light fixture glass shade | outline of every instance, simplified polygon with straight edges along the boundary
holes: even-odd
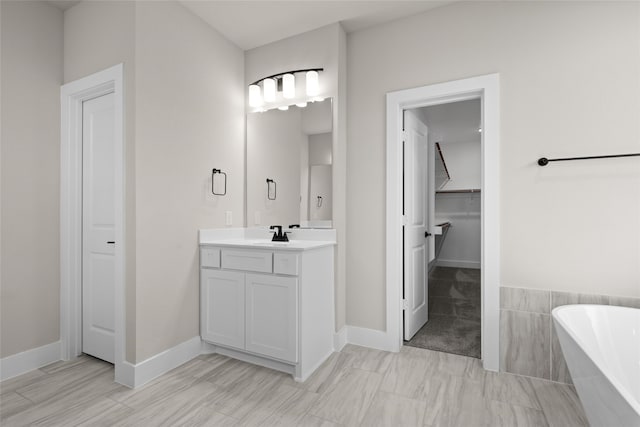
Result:
[[[279,109],[277,110],[286,111],[289,109],[289,106],[281,106],[277,108]]]
[[[252,107],[260,107],[263,103],[260,87],[256,84],[249,86],[249,105]]]
[[[317,71],[308,71],[306,74],[306,92],[307,96],[314,96],[318,95],[319,91],[319,79]]]
[[[283,97],[287,99],[290,99],[295,97],[295,77],[294,75],[289,73],[290,74],[284,74],[283,77]]]
[[[263,80],[263,84],[264,100],[267,102],[273,102],[275,101],[276,91],[276,82],[275,80],[271,78],[266,78],[268,79]]]

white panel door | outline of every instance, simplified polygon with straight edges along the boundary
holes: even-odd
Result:
[[[82,351],[86,353],[114,364],[115,342],[114,336],[115,326],[115,260],[114,251],[115,241],[115,217],[114,198],[115,194],[114,149],[114,94],[109,94],[83,102],[83,224],[82,297]]]
[[[428,248],[427,239],[433,238],[428,234],[428,191],[427,168],[429,155],[427,127],[409,111],[404,111],[404,118],[404,227],[404,297],[405,301],[404,316],[404,339],[409,340],[428,321]]]
[[[241,349],[245,347],[245,273],[205,269],[201,269],[201,337],[208,342]]]
[[[256,353],[294,363],[298,362],[298,307],[297,278],[255,274],[246,274],[246,349]]]

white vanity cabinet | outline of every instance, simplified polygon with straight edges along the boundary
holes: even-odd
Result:
[[[294,363],[298,362],[298,279],[294,277],[283,277],[261,274],[247,274],[245,281],[245,315],[245,346],[246,350],[263,355]]]
[[[214,269],[201,268],[201,336],[203,340],[240,349],[244,349],[245,329],[245,274],[237,272]]]
[[[333,289],[333,246],[298,250],[273,248],[220,247],[202,244],[200,248],[201,294],[201,336],[204,341],[215,346],[215,352],[290,373],[298,380],[305,380],[333,351],[334,314]]]

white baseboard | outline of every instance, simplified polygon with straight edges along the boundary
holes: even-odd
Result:
[[[202,341],[200,337],[196,336],[178,345],[137,364],[133,364],[125,361],[115,373],[116,382],[134,388],[141,386],[200,355],[216,352],[238,358],[253,363],[258,363],[258,360],[244,358],[242,354],[208,344]],[[8,379],[57,361],[61,359],[61,341],[4,358],[0,360],[0,380]],[[341,330],[334,334],[334,351],[340,351],[347,343],[387,351],[397,351],[386,332],[377,330],[353,326],[344,326]],[[259,364],[275,369],[291,373],[291,366],[263,359]]]
[[[390,341],[390,336],[386,332],[377,330],[353,326],[346,326],[347,330],[347,342],[356,345],[392,352],[397,350],[397,345]]]
[[[126,383],[122,383],[133,388],[139,387],[200,355],[202,350],[202,344],[200,336],[196,336],[176,346],[162,352],[140,363],[133,365],[128,362],[124,362],[124,365],[129,365],[133,371],[133,380],[125,379]]]
[[[295,374],[295,366],[293,365],[275,360],[269,358],[251,354],[229,348],[219,346],[215,346],[216,349],[216,353],[239,360],[282,372],[293,375]]]
[[[437,266],[444,267],[464,268],[479,269],[481,268],[481,263],[474,261],[453,260],[437,259]]]
[[[58,341],[53,343],[19,353],[0,359],[0,382],[28,372],[57,361],[61,360],[61,342]]]
[[[216,353],[216,346],[212,344],[202,341],[201,354],[205,355],[206,354],[211,354]]]
[[[328,352],[325,356],[319,359],[317,363],[313,367],[309,369],[305,369],[305,372],[303,372],[299,365],[295,368],[294,377],[294,381],[299,382],[304,382],[313,375],[314,372],[329,359],[334,352],[334,350]]]
[[[343,326],[339,331],[334,334],[334,351],[338,351],[337,352],[341,351],[343,347],[347,344],[348,340],[347,333],[348,335],[348,328],[347,326]]]
[[[114,367],[115,374],[114,379],[115,382],[126,386],[131,388],[135,388],[135,366],[129,362],[123,361],[121,364]]]

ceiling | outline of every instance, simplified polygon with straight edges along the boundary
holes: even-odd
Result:
[[[481,123],[481,99],[473,99],[469,100],[426,107],[421,108],[423,116],[431,134],[437,142],[445,143],[476,142],[480,142],[481,136],[478,130]]]
[[[353,0],[349,1],[333,0],[298,0],[280,1],[258,0],[249,1],[239,0],[177,0],[183,5],[243,50],[247,50],[331,24],[341,22],[346,32],[351,32],[419,13],[454,2],[450,0],[416,0],[412,1],[394,0]],[[51,4],[64,11],[77,4],[81,0],[46,0]]]
[[[351,32],[418,13],[453,2],[429,0],[413,1],[371,1],[365,0],[347,1],[327,0],[323,1],[309,0],[285,1],[218,1],[196,0],[180,0],[178,1],[243,50],[250,49],[334,23],[341,22],[347,32]]]

